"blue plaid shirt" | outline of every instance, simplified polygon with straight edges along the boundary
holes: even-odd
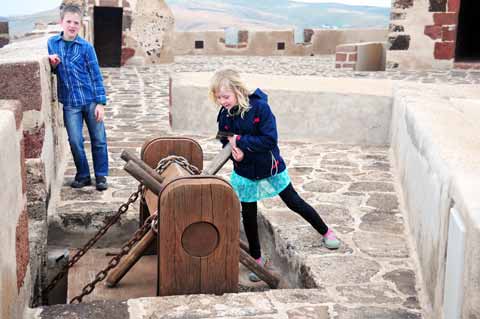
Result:
[[[52,37],[48,39],[48,54],[58,54],[61,62],[56,68],[58,88],[58,99],[63,105],[72,106],[76,106],[87,105],[92,103],[101,104],[106,104],[106,96],[103,81],[98,62],[93,46],[81,37],[77,36],[70,45],[66,44],[62,37],[63,33]]]

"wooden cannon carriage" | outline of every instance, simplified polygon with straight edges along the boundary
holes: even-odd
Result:
[[[248,254],[246,245],[239,240],[240,204],[230,184],[221,178],[213,176],[229,158],[231,151],[228,145],[213,159],[209,167],[203,170],[203,155],[200,145],[191,138],[154,138],[143,145],[140,159],[127,152],[122,153],[122,158],[127,161],[124,169],[146,186],[140,205],[140,225],[158,213],[158,222],[154,228],[148,232],[109,275],[106,282],[109,287],[114,287],[143,254],[156,252],[158,256],[157,271],[157,296],[203,293],[219,294],[238,291],[239,261],[256,273],[272,287],[277,287],[279,280],[257,264]],[[172,161],[163,167],[159,175],[155,169],[158,163],[172,156],[182,156],[188,163]],[[203,172],[199,175],[194,175],[188,168],[192,165]]]

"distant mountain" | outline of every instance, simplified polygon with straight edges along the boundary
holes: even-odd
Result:
[[[57,7],[55,9],[44,11],[29,15],[13,16],[7,18],[9,22],[9,32],[11,37],[15,36],[18,37],[22,36],[24,34],[33,30],[36,22],[41,22],[46,24],[59,21],[59,11]]]
[[[229,26],[240,27],[281,28],[289,27],[308,28],[369,28],[373,27],[386,28],[389,22],[390,8],[363,6],[352,6],[335,3],[303,3],[284,0],[262,0],[258,1],[246,0],[229,0],[225,1],[205,0],[166,0],[174,15],[177,30],[201,30],[225,28]]]
[[[229,27],[255,29],[308,28],[388,28],[390,8],[363,6],[352,6],[334,3],[303,3],[284,0],[260,0],[256,1],[248,0],[164,0],[174,13],[176,29],[181,31],[223,29]],[[33,30],[36,22],[50,23],[59,21],[58,8],[29,15],[8,17],[9,22],[10,36],[20,36]]]

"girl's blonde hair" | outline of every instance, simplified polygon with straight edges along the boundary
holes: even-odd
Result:
[[[235,94],[238,104],[239,110],[234,114],[240,114],[243,119],[245,113],[250,109],[248,94],[249,96],[249,91],[241,79],[239,73],[233,69],[228,68],[226,69],[218,70],[212,77],[209,89],[209,97],[217,106],[221,106],[217,103],[216,93],[222,89],[226,89],[231,91]]]

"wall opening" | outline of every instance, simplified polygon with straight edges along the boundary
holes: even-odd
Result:
[[[456,44],[455,61],[457,62],[480,61],[480,43],[478,40],[478,12],[480,12],[480,1],[465,1],[461,1],[458,19]]]
[[[122,27],[123,8],[105,7],[94,7],[94,47],[101,67],[119,67],[121,63]]]
[[[285,50],[285,42],[277,42],[277,50]]]
[[[203,49],[204,47],[204,41],[200,40],[196,40],[194,46],[195,44],[195,49]]]

